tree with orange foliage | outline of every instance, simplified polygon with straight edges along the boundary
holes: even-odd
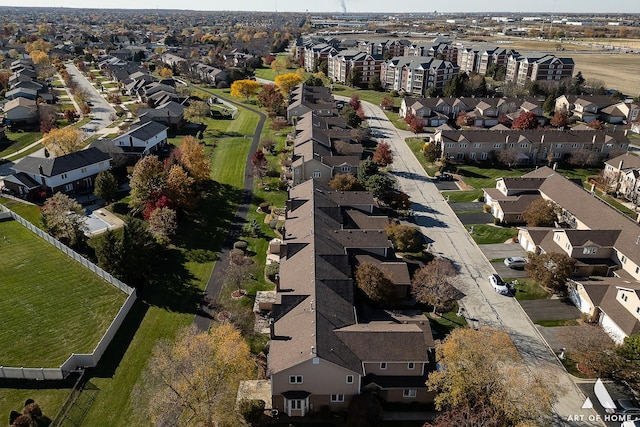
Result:
[[[187,171],[189,175],[196,183],[200,183],[211,178],[211,172],[209,160],[204,148],[204,145],[191,136],[187,136],[182,139],[182,143],[179,149],[180,151],[180,162]]]

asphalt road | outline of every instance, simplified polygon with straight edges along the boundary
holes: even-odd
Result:
[[[585,397],[566,372],[531,321],[515,299],[502,296],[493,291],[487,279],[495,270],[444,199],[433,182],[426,178],[426,173],[405,142],[405,137],[414,136],[411,132],[397,130],[386,117],[380,108],[367,102],[362,102],[369,124],[379,136],[379,140],[390,142],[394,156],[393,170],[401,189],[408,194],[413,202],[414,220],[431,243],[431,251],[455,261],[460,268],[459,287],[464,296],[460,302],[473,326],[487,326],[507,330],[530,370],[548,375],[558,387],[559,397],[555,407],[554,425],[587,426],[603,425],[596,419],[594,410],[582,408]]]

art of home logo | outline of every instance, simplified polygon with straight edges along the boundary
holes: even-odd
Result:
[[[597,414],[591,414],[587,415],[581,414],[575,414],[569,415],[567,421],[594,421],[617,422],[622,422],[634,419],[638,415],[618,414],[616,413],[617,407],[601,379],[599,377],[594,385],[593,391],[600,404],[604,409],[606,413],[604,416]],[[593,403],[589,397],[587,397],[580,409],[594,409]]]

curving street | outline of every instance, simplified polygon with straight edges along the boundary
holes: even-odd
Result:
[[[475,327],[485,325],[507,331],[530,369],[550,376],[560,388],[559,399],[555,406],[554,425],[596,426],[603,425],[600,421],[587,421],[591,418],[596,419],[596,413],[591,409],[581,409],[585,397],[561,365],[536,328],[515,299],[497,294],[490,285],[487,278],[495,271],[426,173],[403,139],[414,135],[410,132],[397,130],[379,107],[367,102],[361,102],[369,125],[380,141],[390,142],[394,156],[393,171],[401,189],[409,195],[413,203],[414,220],[431,244],[431,251],[454,261],[460,268],[458,288],[464,295],[460,303],[470,324]],[[582,421],[569,421],[578,418]]]

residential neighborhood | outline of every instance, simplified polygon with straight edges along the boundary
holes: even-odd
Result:
[[[634,72],[640,64],[639,14],[558,13],[350,13],[342,1],[342,13],[99,9],[0,6],[0,272],[1,312],[0,407],[12,426],[237,425],[316,426],[631,426],[640,423],[640,89]]]

